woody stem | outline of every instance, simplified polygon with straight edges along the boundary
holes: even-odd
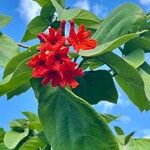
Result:
[[[24,48],[28,48],[30,47],[21,43],[17,43],[18,46]]]

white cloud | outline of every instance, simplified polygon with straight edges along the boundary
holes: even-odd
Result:
[[[144,5],[150,5],[150,0],[140,0],[140,3]]]
[[[21,16],[25,21],[30,22],[32,19],[40,14],[41,7],[35,2],[32,0],[20,0],[20,4],[19,9],[18,9]]]
[[[122,117],[118,118],[118,121],[120,121],[125,124],[129,124],[127,123],[131,122],[131,118],[128,116],[120,116]]]
[[[105,18],[107,14],[107,9],[102,5],[98,4],[94,4],[91,9],[92,9],[92,12],[96,14],[96,15],[102,17],[100,18]]]
[[[90,10],[90,5],[88,0],[77,0],[75,4],[73,5],[76,7],[78,7],[86,10]]]
[[[113,107],[114,109],[115,104],[105,101],[103,101],[99,102],[96,106],[95,104],[95,108],[101,111],[101,113],[110,113],[111,110],[112,112]]]
[[[144,134],[143,138],[150,138],[150,129],[145,129],[143,130],[142,131],[143,135]]]

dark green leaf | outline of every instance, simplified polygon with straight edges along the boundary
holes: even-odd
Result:
[[[0,130],[0,143],[3,143],[3,139],[5,134],[5,132],[1,127]]]
[[[124,143],[125,145],[129,143],[127,142],[129,142],[131,137],[134,137],[132,136],[136,133],[135,132],[131,132],[130,134],[125,137],[125,142]]]
[[[119,127],[118,126],[114,126],[114,128],[118,135],[124,135],[124,134],[123,130]]]
[[[0,33],[0,66],[5,67],[7,63],[8,63],[10,59],[19,53],[19,48],[17,44],[9,37],[4,34]]]
[[[45,89],[41,91],[41,93],[39,97],[39,116],[41,121],[48,141],[52,146],[53,149],[62,150],[76,150],[80,149],[85,150],[92,150],[90,149],[97,150],[99,149],[104,150],[110,150],[115,149],[113,150],[118,150],[118,146],[114,137],[106,123],[100,115],[87,103],[82,99],[76,96],[72,93],[70,91],[57,88],[46,87]]]
[[[125,56],[126,55],[131,52],[137,49],[140,49],[138,48],[144,49],[145,52],[149,52],[150,50],[150,39],[145,37],[138,37],[126,43],[122,52]]]
[[[44,7],[42,9],[40,14],[41,18],[42,18],[45,19],[43,18],[48,19],[52,19],[49,17],[52,17],[53,13],[54,15],[55,9],[51,2],[47,3],[49,4],[44,5]]]
[[[37,34],[34,34],[29,31],[29,30],[28,28],[25,32],[25,33],[22,39],[22,42],[26,42],[33,39],[37,37]]]
[[[81,97],[91,104],[96,104],[101,101],[104,100],[114,103],[117,103],[118,95],[117,91],[115,86],[111,75],[108,71],[104,70],[100,70],[96,71],[93,71],[85,72],[85,76],[76,79],[78,80],[79,86],[72,91],[77,95]]]

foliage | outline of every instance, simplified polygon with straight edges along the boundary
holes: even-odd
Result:
[[[0,66],[4,68],[3,78],[0,84],[0,96],[7,95],[8,99],[25,92],[32,87],[39,104],[38,113],[39,117],[30,112],[23,112],[27,119],[19,119],[15,120],[10,123],[10,131],[7,132],[0,128],[0,150],[7,150],[11,149],[16,150],[52,150],[75,150],[79,149],[88,150],[94,149],[109,150],[149,150],[150,144],[150,139],[138,139],[133,137],[134,131],[126,136],[120,127],[115,127],[117,135],[114,134],[107,124],[119,117],[108,114],[100,114],[93,109],[91,105],[96,104],[103,100],[117,104],[118,98],[118,94],[116,86],[116,81],[123,90],[140,111],[146,111],[150,110],[150,66],[146,61],[144,57],[150,50],[150,21],[149,17],[141,8],[134,4],[128,3],[122,5],[114,10],[103,20],[99,19],[97,16],[90,12],[79,8],[65,8],[65,0],[33,0],[41,6],[41,11],[40,15],[34,18],[28,25],[22,40],[24,42],[35,39],[38,33],[45,31],[48,27],[59,28],[61,20],[69,21],[72,19],[75,21],[77,29],[83,23],[87,29],[92,30],[93,38],[97,40],[98,46],[92,50],[81,50],[77,53],[71,52],[69,55],[72,61],[77,62],[84,71],[85,76],[77,78],[79,85],[76,89],[71,89],[67,87],[63,89],[59,87],[53,88],[49,85],[45,87],[42,86],[39,79],[32,78],[32,70],[26,64],[33,56],[39,52],[38,43],[20,52],[18,44],[5,34],[0,31]],[[0,29],[8,24],[11,19],[11,17],[0,14]]]

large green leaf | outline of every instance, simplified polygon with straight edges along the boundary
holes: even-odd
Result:
[[[100,57],[101,60],[116,72],[116,77],[115,77],[117,81],[120,86],[125,92],[133,103],[142,111],[145,110],[149,110],[150,108],[150,103],[148,99],[150,97],[146,97],[146,95],[144,87],[144,83],[142,79],[142,78],[137,70],[120,57],[115,54],[109,52],[109,53],[104,54],[101,56]]]
[[[9,60],[13,57],[19,53],[19,48],[17,44],[9,37],[4,34],[0,33],[0,66],[5,67]]]
[[[91,104],[96,104],[101,101],[103,100],[108,101],[113,103],[117,103],[118,95],[117,91],[115,86],[111,75],[108,71],[104,70],[100,70],[96,71],[91,71],[85,72],[85,74],[84,76],[77,79],[79,86],[73,90],[74,93],[80,97],[81,97]]]
[[[7,132],[4,137],[4,144],[10,149],[14,149],[19,143],[19,142],[27,136],[29,132],[29,129],[26,128],[24,131],[25,132],[17,132],[12,130]]]
[[[1,92],[1,90],[6,92],[7,90],[7,98],[9,99],[16,95],[18,95],[24,92],[25,92],[31,87],[30,84],[29,80],[26,79],[27,78],[22,78],[23,75],[27,76],[26,75],[28,74],[30,78],[31,70],[26,66],[26,61],[35,54],[37,53],[37,49],[35,48],[38,46],[34,46],[32,47],[31,47],[27,50],[21,53],[20,53],[11,59],[6,66],[5,70],[4,71],[3,77],[5,81],[7,80],[7,82],[4,83],[6,84],[5,87],[6,87],[5,90],[1,88],[2,87],[4,86],[2,80],[2,85],[0,85],[0,94]],[[21,75],[17,75],[17,77],[14,76],[16,76],[16,73],[14,72],[19,72],[17,73]],[[9,89],[9,87],[13,86],[13,89]],[[14,82],[16,83],[13,85],[10,84]],[[20,78],[20,82],[17,78],[18,77]],[[14,78],[16,79],[11,79],[12,76],[12,78],[16,77]],[[7,75],[8,77],[9,75],[9,81],[8,79]],[[17,79],[17,82],[14,81]],[[26,82],[24,81],[26,80]],[[11,74],[13,75],[10,75]]]
[[[100,26],[101,22],[101,20],[95,15],[89,11],[80,9],[76,8],[78,9],[64,9],[55,1],[57,0],[51,0],[53,4],[56,9],[56,11],[58,14],[58,19],[61,20],[65,20],[70,21],[68,20],[74,19],[75,23],[78,25],[82,24],[82,23],[88,28],[96,29]]]
[[[145,91],[146,95],[150,102],[150,65],[149,65],[145,63],[139,68],[139,72],[143,80],[144,84]]]
[[[92,150],[90,149],[97,150],[99,149],[104,150],[118,150],[118,146],[114,137],[106,122],[103,119],[89,104],[69,91],[69,90],[65,89],[46,87],[46,88],[42,90],[40,95],[39,98],[39,116],[44,129],[45,134],[49,143],[51,144],[53,149],[56,150],[76,150],[80,149],[85,150]]]
[[[13,73],[10,74],[6,77],[0,82],[0,96],[1,96],[10,92],[16,89],[22,85],[24,84],[31,79],[32,75],[32,72],[30,68],[26,66],[28,65],[26,65],[27,61],[31,58],[27,58],[29,59],[24,60],[16,69]]]
[[[9,16],[5,16],[7,15],[0,14],[0,28],[1,28],[7,25],[7,23],[8,25],[11,20],[11,17]]]
[[[112,41],[118,38],[119,37],[124,35],[130,32],[136,31],[140,31],[139,30],[142,26],[146,24],[146,16],[142,9],[137,6],[137,5],[131,3],[128,3],[124,4],[119,7],[111,12],[109,16],[103,21],[101,25],[97,31],[94,35],[93,38],[95,38],[98,42],[100,44],[106,43],[107,42]]]
[[[134,141],[135,145],[135,150],[150,150],[150,139],[135,139],[135,143]]]
[[[142,32],[136,32],[138,33],[127,34],[120,37],[112,41],[104,43],[104,44],[99,45],[94,49],[89,51],[81,50],[79,53],[79,55],[87,57],[92,57],[101,55],[109,51],[111,51],[117,48],[125,43],[138,36],[140,36],[138,35]]]
[[[32,56],[38,52],[37,49],[37,45],[36,45],[34,46],[33,46],[29,48],[25,51],[21,53],[20,53],[11,59],[6,66],[3,74],[3,78],[4,78],[15,71],[16,69],[20,64],[21,63],[26,59],[27,59]]]

